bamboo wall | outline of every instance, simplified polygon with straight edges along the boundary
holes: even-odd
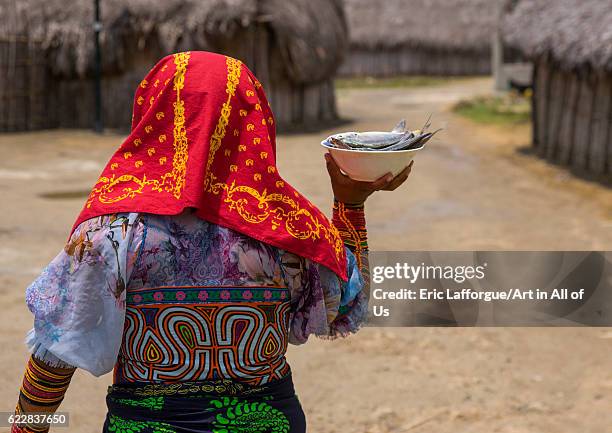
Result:
[[[0,39],[0,132],[6,132],[41,129],[50,127],[49,119],[46,115],[48,99],[47,91],[48,87],[48,76],[44,54],[39,44],[28,41],[25,37],[15,36],[8,38]]]
[[[534,76],[534,105],[533,109],[534,125],[533,145],[537,154],[549,160],[572,168],[578,171],[612,178],[612,72],[595,71],[590,69],[565,71],[545,60],[536,61]]]
[[[102,81],[102,120],[105,128],[126,131],[130,129],[134,92],[143,78],[154,64],[160,59],[163,55],[150,52],[141,52],[131,57],[128,71],[120,74],[104,74]],[[54,127],[65,128],[92,128],[94,124],[95,106],[93,79],[75,79],[67,80],[56,80],[49,92],[53,109],[49,114]]]
[[[483,75],[491,73],[491,54],[487,51],[482,52],[441,50],[436,50],[425,48],[404,47],[392,50],[383,49],[373,50],[358,48],[352,48],[339,72],[340,76],[360,76],[387,77],[401,75],[431,75],[448,76]]]
[[[42,51],[39,46],[22,39],[10,43],[0,41],[0,131],[22,131],[56,127],[67,128],[92,128],[94,123],[94,83],[92,79],[71,79],[52,77],[48,74]],[[295,83],[288,77],[276,41],[268,27],[261,24],[242,30],[233,40],[218,44],[212,50],[234,56],[244,61],[254,72],[263,84],[276,117],[276,124],[280,130],[319,127],[337,120],[334,86],[332,79],[314,84]],[[105,128],[129,130],[135,89],[151,67],[165,54],[155,42],[148,41],[146,50],[140,51],[134,46],[125,72],[120,74],[105,73],[102,83],[103,105],[103,123]]]

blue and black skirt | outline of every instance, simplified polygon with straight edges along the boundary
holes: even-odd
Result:
[[[281,379],[264,385],[252,386],[229,380],[172,383],[164,384],[136,382],[113,385],[109,387],[107,397],[108,412],[104,425],[103,433],[300,433],[304,433],[306,429],[305,416],[294,390],[291,374]]]

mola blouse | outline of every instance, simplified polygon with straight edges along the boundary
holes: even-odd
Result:
[[[334,205],[334,221],[347,245],[348,282],[344,282],[326,267],[231,230],[199,219],[189,210],[174,216],[131,213],[122,213],[93,218],[78,225],[64,249],[26,290],[27,303],[35,318],[34,327],[27,336],[27,343],[35,357],[52,366],[82,368],[98,376],[114,369],[114,382],[171,382],[227,378],[257,385],[285,377],[290,371],[285,358],[287,343],[302,344],[311,334],[331,338],[356,331],[366,319],[368,298],[367,245],[362,208],[347,209],[341,202]]]

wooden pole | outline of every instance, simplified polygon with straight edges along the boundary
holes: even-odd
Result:
[[[501,91],[505,91],[509,90],[508,80],[504,73],[504,50],[501,35],[498,29],[492,38],[492,48],[491,52],[494,81],[495,90]]]
[[[95,56],[94,86],[95,112],[94,131],[98,133],[103,133],[102,104],[102,94],[101,87],[102,73],[101,58],[100,37],[100,33],[102,29],[102,26],[100,14],[100,0],[94,0],[94,34]]]
[[[495,90],[502,91],[508,91],[509,87],[508,78],[504,72],[504,46],[501,31],[501,24],[503,17],[504,9],[501,2],[498,3],[496,15],[497,28],[492,38],[491,57],[492,65],[491,65],[493,73]]]

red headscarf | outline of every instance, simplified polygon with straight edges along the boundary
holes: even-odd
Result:
[[[193,207],[200,218],[232,229],[264,242],[284,249],[324,265],[346,280],[345,250],[337,230],[319,210],[280,176],[277,172],[274,118],[261,85],[247,67],[236,59],[207,52],[184,52],[165,57],[150,71],[137,90],[135,96],[131,133],[111,158],[93,189],[72,230],[84,220],[100,215],[121,212],[141,212],[166,215],[179,214],[184,208]]]

